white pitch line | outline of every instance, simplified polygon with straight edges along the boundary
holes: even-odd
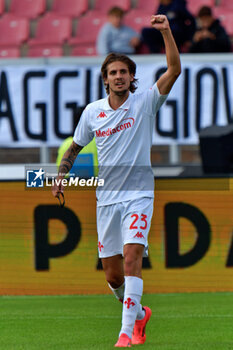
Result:
[[[120,316],[115,316],[101,315],[99,316],[95,315],[79,316],[81,315],[69,316],[46,316],[48,315],[36,316],[26,315],[22,316],[12,315],[12,316],[8,314],[6,315],[2,315],[1,313],[0,320],[21,320],[19,319],[25,320],[25,319],[29,320],[33,319],[37,320],[44,319],[59,320],[59,319],[63,320],[65,319],[69,320],[82,319],[90,319],[88,318],[95,319],[119,319],[122,317]],[[209,318],[233,318],[233,314],[227,314],[223,315],[213,314],[215,315],[209,314],[192,314],[188,315],[166,315],[168,316],[162,315],[152,315],[152,318],[157,319],[181,319],[204,318],[208,319]]]

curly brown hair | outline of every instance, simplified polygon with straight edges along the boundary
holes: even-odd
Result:
[[[133,80],[130,84],[130,89],[129,87],[130,92],[134,93],[136,91],[137,87],[137,83],[138,79],[135,78],[136,70],[136,65],[134,61],[133,61],[127,56],[123,54],[114,53],[110,53],[105,59],[102,65],[101,70],[103,80],[104,82],[107,77],[107,71],[108,65],[114,62],[118,61],[122,62],[126,64],[129,70],[129,73],[133,75],[134,79]],[[109,94],[109,84],[105,84],[105,81],[104,83],[107,94]]]

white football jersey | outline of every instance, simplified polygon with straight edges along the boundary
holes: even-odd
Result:
[[[110,106],[107,97],[89,104],[84,110],[74,134],[74,142],[81,146],[85,146],[95,137],[97,146],[99,169],[99,179],[104,179],[104,186],[97,188],[97,205],[102,206],[133,199],[141,197],[154,197],[154,177],[151,167],[150,152],[152,144],[152,135],[157,111],[166,99],[168,95],[161,95],[156,84],[151,89],[139,94],[134,94],[130,93],[128,98],[117,110],[113,110]]]

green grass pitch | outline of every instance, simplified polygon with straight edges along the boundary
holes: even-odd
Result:
[[[121,304],[111,295],[91,295],[87,296],[50,296],[0,297],[0,350],[88,350],[92,349],[99,350],[114,349],[114,345],[117,340],[121,324]],[[145,344],[131,347],[140,350],[229,350],[233,350],[233,293],[192,293],[188,294],[148,294],[143,296],[142,304],[152,307],[152,316],[147,327],[147,340]]]

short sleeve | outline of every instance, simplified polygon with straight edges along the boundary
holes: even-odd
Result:
[[[93,139],[94,135],[94,134],[91,129],[91,117],[90,112],[87,107],[83,112],[81,116],[80,120],[75,130],[73,139],[75,143],[79,145],[84,147],[85,146]]]
[[[157,84],[158,83],[155,83],[152,88],[145,92],[146,96],[145,97],[145,108],[150,115],[155,116],[159,109],[166,100],[168,96],[169,95],[164,95],[160,94]]]

